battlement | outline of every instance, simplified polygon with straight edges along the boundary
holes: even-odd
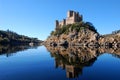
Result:
[[[56,29],[58,29],[62,27],[64,25],[72,24],[78,22],[82,21],[82,15],[79,15],[79,12],[71,11],[71,10],[67,12],[67,18],[62,20],[63,21],[58,21],[57,19],[55,23],[56,25]]]

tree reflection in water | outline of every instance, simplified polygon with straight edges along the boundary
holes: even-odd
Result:
[[[102,54],[108,53],[114,55],[112,56],[119,57],[120,59],[120,48],[104,48],[106,47],[100,48],[92,48],[92,49],[85,47],[84,48],[76,46],[77,47],[73,46],[75,47],[72,46],[72,47],[65,48],[61,46],[57,47],[54,47],[46,46],[48,51],[52,54],[50,55],[55,58],[55,67],[57,68],[59,67],[66,70],[66,74],[67,78],[76,78],[80,75],[82,75],[82,71],[84,67],[91,66],[92,66],[92,64],[98,59],[96,58]]]
[[[14,54],[20,51],[22,51],[26,50],[30,48],[36,48],[38,46],[34,46],[24,45],[0,45],[0,55],[6,55],[6,57],[12,56]]]

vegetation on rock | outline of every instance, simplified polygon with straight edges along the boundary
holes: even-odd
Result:
[[[77,22],[79,23],[70,24],[62,26],[63,27],[56,30],[57,31],[53,31],[52,30],[51,35],[56,35],[54,36],[58,35],[58,36],[62,34],[67,34],[72,31],[74,31],[78,32],[84,29],[88,29],[96,33],[97,33],[97,31],[93,25],[92,23],[88,22]]]
[[[70,45],[81,46],[98,46],[96,47],[101,46],[108,46],[112,47],[112,46],[116,47],[120,47],[120,30],[118,30],[111,33],[113,34],[100,35],[95,28],[92,23],[88,22],[84,22],[82,21],[77,23],[65,25],[61,26],[63,27],[58,28],[54,31],[51,32],[51,34],[45,42],[46,42],[46,44],[55,46],[58,45],[67,45],[72,46]]]
[[[98,39],[99,35],[99,34],[95,28],[92,23],[88,22],[86,22],[80,21],[82,22],[78,22],[71,24],[61,26],[63,27],[58,28],[54,31],[51,32],[51,34],[46,41],[48,41],[45,43],[48,43],[50,45],[55,45],[53,46],[60,45],[81,45],[81,43],[85,43],[85,45],[87,45],[91,42],[96,43]]]

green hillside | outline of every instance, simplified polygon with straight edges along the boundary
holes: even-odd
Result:
[[[36,39],[38,38],[32,38],[27,36],[16,34],[18,33],[8,30],[6,31],[0,30],[0,44],[11,44],[15,45],[20,44],[25,44],[34,43],[38,44],[39,43],[43,41]]]

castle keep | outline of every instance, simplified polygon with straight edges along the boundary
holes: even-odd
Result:
[[[72,11],[68,11],[67,14],[67,18],[65,19],[62,20],[64,21],[60,21],[56,20],[55,22],[56,26],[56,29],[58,29],[62,27],[64,25],[73,24],[73,23],[82,21],[82,15],[79,15],[79,12]]]

